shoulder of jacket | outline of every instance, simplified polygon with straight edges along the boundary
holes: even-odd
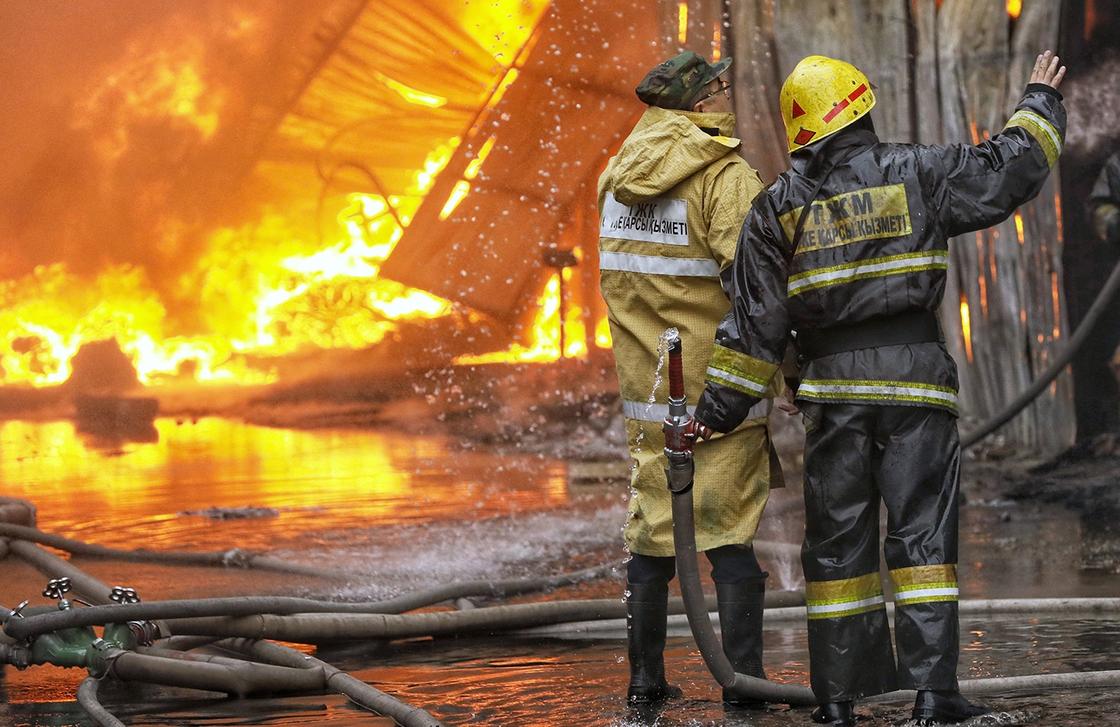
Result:
[[[705,173],[711,176],[724,175],[741,176],[739,175],[753,176],[757,176],[758,172],[749,163],[733,150],[729,150],[729,153],[714,161],[706,167]]]

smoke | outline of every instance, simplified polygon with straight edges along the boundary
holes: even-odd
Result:
[[[1070,80],[1062,88],[1069,116],[1066,140],[1066,151],[1084,157],[1098,157],[1102,163],[1112,153],[1119,149],[1120,127],[1116,121],[1120,116],[1120,95],[1116,91],[1116,80],[1120,75],[1120,54],[1113,54]]]
[[[141,266],[156,286],[171,291],[172,278],[197,256],[202,236],[218,222],[242,211],[236,183],[254,164],[253,152],[270,131],[269,116],[291,91],[292,81],[278,78],[278,67],[292,66],[331,0],[278,4],[261,0],[122,0],[109,4],[49,1],[0,4],[0,81],[5,89],[7,109],[0,120],[0,149],[6,162],[0,171],[0,279],[18,279],[39,265],[63,262],[72,273],[88,276],[116,263]]]

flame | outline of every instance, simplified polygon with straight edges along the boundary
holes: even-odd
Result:
[[[1087,0],[1085,1],[1083,38],[1087,42],[1091,39],[1100,19],[1098,13],[1095,0]]]
[[[688,18],[688,3],[684,0],[680,0],[678,8],[678,40],[680,44],[684,44],[687,40]]]
[[[1022,11],[1022,0],[1006,0],[1006,10],[1011,19],[1018,19]]]
[[[1051,280],[1051,294],[1053,318],[1052,338],[1056,339],[1060,338],[1060,303],[1058,279],[1057,271],[1052,270],[1050,274]]]
[[[1057,234],[1057,242],[1060,248],[1064,243],[1064,233],[1062,211],[1062,203],[1061,194],[1055,184],[1054,193],[1055,219],[1055,227]]]
[[[971,363],[973,360],[973,355],[969,306],[966,296],[962,293],[960,297],[960,315],[962,327],[962,331],[967,360]]]
[[[721,59],[722,43],[721,26],[717,23],[714,30],[712,44],[712,57],[713,63],[717,62]]]
[[[265,208],[250,222],[210,231],[195,266],[155,285],[141,268],[125,265],[102,270],[93,277],[79,277],[62,264],[44,266],[17,280],[0,281],[0,384],[55,385],[71,375],[71,359],[83,344],[112,338],[132,360],[141,384],[152,385],[173,381],[263,383],[276,380],[275,358],[314,349],[361,349],[375,344],[397,329],[401,321],[441,318],[455,312],[447,300],[379,278],[379,270],[459,146],[469,139],[473,144],[481,125],[450,139],[431,139],[428,156],[405,189],[392,189],[393,195],[352,194],[322,200],[336,212],[337,226],[318,235],[300,227],[292,216]],[[99,153],[112,161],[129,151],[138,132],[155,121],[183,130],[184,142],[208,141],[219,132],[227,93],[213,84],[202,39],[185,38],[156,49],[154,37],[129,48],[74,110],[74,126],[90,130]],[[540,35],[534,31],[550,4],[544,0],[494,0],[456,8],[464,32],[495,59],[493,91],[480,96],[478,104],[493,108],[518,77],[517,61]],[[561,318],[558,275],[545,288],[527,346],[519,355],[533,361],[585,355],[588,347],[583,308],[567,305]],[[443,218],[467,195],[495,144],[491,136],[477,150],[444,206]],[[437,110],[449,103],[446,98],[386,76],[376,78],[409,104]],[[228,33],[249,43],[259,29],[254,17],[241,14]],[[564,351],[560,351],[559,327],[564,326]]]
[[[220,123],[219,113],[226,99],[222,89],[213,87],[204,81],[203,67],[204,45],[197,37],[176,44],[174,48],[148,50],[138,45],[131,46],[120,63],[106,72],[103,81],[91,90],[86,100],[75,106],[75,127],[95,130],[95,148],[105,159],[114,160],[122,156],[129,148],[132,129],[156,121],[169,121],[191,130],[204,141],[213,137]]]
[[[609,320],[607,316],[603,316],[597,323],[595,329],[595,344],[598,348],[605,349],[610,349],[612,346],[612,341],[609,324]]]
[[[469,194],[472,188],[469,180],[473,180],[479,173],[483,164],[492,150],[496,140],[496,136],[490,136],[465,168],[463,178],[456,182],[444,205],[439,214],[440,221],[446,220]]]
[[[455,364],[470,365],[501,363],[538,363],[555,361],[561,358],[560,341],[560,311],[561,305],[560,288],[561,278],[559,272],[550,276],[537,303],[537,311],[528,332],[528,345],[514,343],[507,350],[477,355],[460,356],[455,359]],[[566,313],[564,319],[565,348],[563,357],[580,357],[586,354],[586,336],[579,307],[572,305]]]
[[[460,137],[455,137],[438,146],[428,154],[421,169],[415,173],[414,186],[414,191],[421,195],[430,190],[439,174],[447,165],[460,142]],[[376,216],[374,212],[370,217]]]
[[[471,190],[471,184],[467,181],[462,179],[457,181],[439,214],[439,219],[442,221],[447,219],[454,211],[457,207],[468,195]]]
[[[1024,226],[1022,216],[1020,212],[1016,211],[1014,215],[1014,223],[1018,242],[1020,246],[1023,246],[1025,241],[1024,234]]]
[[[48,386],[64,382],[71,375],[70,360],[83,343],[113,338],[134,363],[141,384],[149,385],[184,376],[198,382],[266,383],[276,378],[271,367],[253,368],[248,359],[276,357],[313,347],[328,349],[361,349],[375,344],[398,327],[397,321],[439,318],[452,312],[447,300],[378,277],[379,268],[401,236],[401,229],[387,212],[389,201],[353,193],[337,216],[340,239],[325,248],[301,253],[300,235],[278,215],[268,215],[256,225],[216,231],[197,269],[184,274],[178,282],[184,294],[202,299],[201,319],[210,333],[204,336],[173,335],[164,304],[139,268],[121,265],[103,272],[91,283],[79,279],[59,264],[37,268],[30,276],[0,284],[0,363],[3,382]]]

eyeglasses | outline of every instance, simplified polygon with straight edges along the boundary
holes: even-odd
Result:
[[[729,95],[731,84],[727,82],[721,82],[721,84],[718,88],[699,98],[695,103],[698,103],[708,99],[721,93],[725,93]]]

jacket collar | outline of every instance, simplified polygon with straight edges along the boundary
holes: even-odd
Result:
[[[861,129],[844,129],[832,136],[791,154],[791,168],[799,174],[811,178],[828,168],[843,163],[867,147],[880,143],[877,135],[872,131]]]

